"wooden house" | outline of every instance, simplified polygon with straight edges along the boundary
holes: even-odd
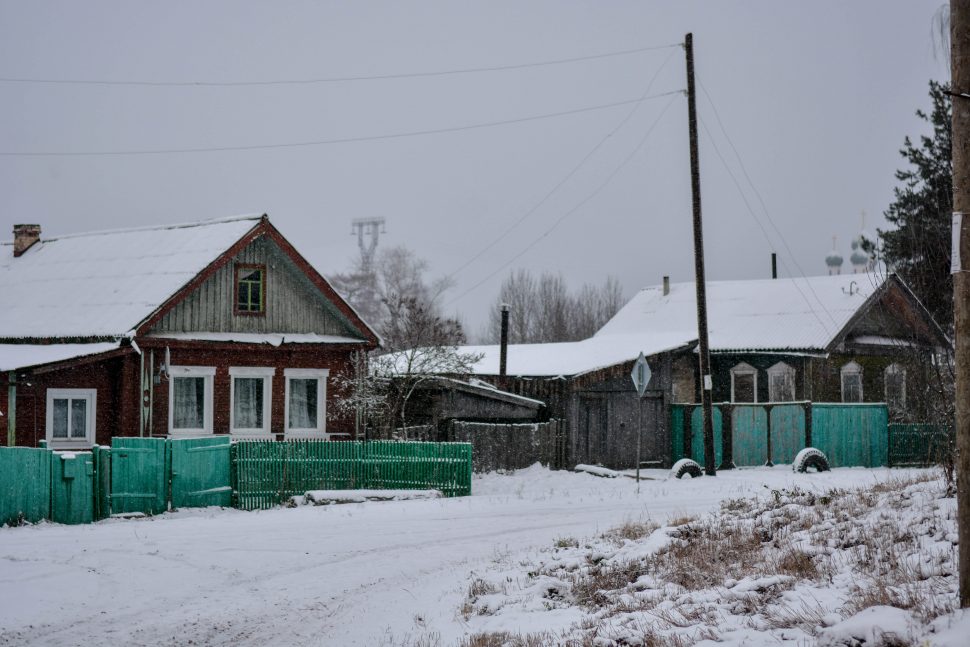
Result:
[[[810,400],[822,402],[887,402],[894,417],[917,420],[926,415],[925,406],[915,396],[930,381],[934,360],[951,342],[905,284],[896,275],[880,278],[865,274],[788,279],[708,282],[707,293],[714,402],[778,402]],[[596,463],[617,469],[635,465],[636,429],[640,425],[641,462],[669,466],[671,459],[670,404],[698,402],[700,381],[697,351],[696,295],[694,283],[665,283],[641,291],[592,337],[579,342],[509,345],[507,375],[499,375],[499,346],[470,346],[461,350],[484,355],[474,370],[475,376],[506,390],[546,402],[545,416],[568,421],[572,463]],[[653,373],[644,398],[639,403],[629,374],[640,351],[647,356]]]
[[[7,444],[35,446],[44,439],[54,449],[81,449],[110,442],[112,436],[200,436],[229,433],[241,437],[346,437],[354,433],[352,421],[332,419],[330,403],[339,396],[331,386],[336,375],[351,370],[351,353],[377,348],[379,338],[263,214],[178,225],[43,238],[38,225],[15,225],[13,244],[0,244],[0,293],[6,298],[0,317],[0,430]]]

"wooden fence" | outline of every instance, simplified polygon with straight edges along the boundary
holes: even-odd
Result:
[[[503,469],[507,470],[524,468],[538,462],[554,469],[568,468],[568,448],[567,427],[564,421],[554,420],[543,423],[528,423],[500,424],[451,421],[446,435],[449,441],[470,443],[473,448],[473,468],[476,473],[480,473]]]

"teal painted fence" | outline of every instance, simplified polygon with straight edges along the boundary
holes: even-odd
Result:
[[[232,504],[231,469],[231,445],[229,437],[224,435],[204,438],[186,439],[169,439],[171,472],[170,485],[171,496],[170,500],[172,508],[217,506],[228,507]]]
[[[39,521],[49,518],[51,498],[51,463],[50,452],[44,449],[17,447],[0,447],[0,525]]]
[[[894,424],[889,424],[889,461],[891,466],[925,466],[942,463],[953,452],[955,440],[952,430],[939,425],[929,424]]]
[[[878,466],[890,464],[888,416],[885,404],[840,404],[798,402],[792,403],[740,404],[714,404],[713,419],[716,464],[723,467],[791,463],[798,451],[807,446],[813,446],[825,452],[833,466]],[[678,404],[671,407],[672,462],[687,456],[703,465],[702,411],[700,405]],[[899,444],[903,445],[908,441],[900,439]]]
[[[245,510],[264,509],[284,503],[294,496],[310,490],[339,489],[439,489],[447,496],[463,496],[471,493],[472,455],[471,445],[466,443],[442,443],[381,441],[359,442],[355,441],[337,442],[317,440],[285,441],[253,440],[233,443],[233,487],[235,494],[235,506]]]

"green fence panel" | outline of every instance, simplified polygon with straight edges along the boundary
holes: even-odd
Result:
[[[96,481],[93,454],[89,452],[52,452],[50,456],[51,466],[51,520],[58,523],[71,524],[92,523],[95,519]]]
[[[801,405],[774,405],[770,412],[771,463],[776,464],[791,464],[799,451],[805,447],[805,407]]]
[[[768,462],[767,442],[768,438],[768,418],[765,408],[760,405],[736,405],[732,412],[732,455],[733,463],[737,466],[754,466],[763,465]]]
[[[814,404],[812,411],[812,446],[824,452],[832,466],[861,466],[870,467],[888,465],[888,415],[886,404]]]
[[[691,458],[703,466],[705,464],[704,455],[703,430],[703,411],[701,406],[694,406],[691,415]],[[719,466],[723,461],[723,454],[722,413],[718,407],[713,407],[712,422],[714,436],[715,456],[715,463]]]
[[[230,507],[233,491],[230,479],[230,438],[226,436],[214,436],[209,438],[169,439],[171,470],[171,501],[173,508],[216,506]]]
[[[167,510],[168,496],[168,473],[166,440],[161,438],[117,437],[112,439],[111,460],[111,512],[117,513],[142,512],[146,514],[159,514]]]
[[[686,406],[674,404],[670,406],[671,416],[670,426],[671,434],[671,463],[678,461],[686,456],[685,445],[684,420],[686,413]]]
[[[21,447],[0,447],[0,525],[18,523],[22,521],[37,522],[50,517],[51,486],[51,451],[44,449]]]
[[[939,425],[922,423],[910,424],[893,423],[888,425],[888,439],[889,443],[888,460],[890,466],[926,466],[938,464],[952,451],[954,439],[950,431]]]
[[[95,445],[92,450],[95,475],[94,476],[94,519],[99,520],[107,518],[111,515],[111,448]]]

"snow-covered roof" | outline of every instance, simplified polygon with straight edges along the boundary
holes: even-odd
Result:
[[[850,274],[793,279],[713,281],[707,283],[707,301],[710,350],[722,352],[736,350],[797,351],[826,349],[853,316],[884,281],[867,274]],[[697,339],[695,283],[672,283],[669,295],[664,296],[662,285],[643,289],[597,332],[593,339],[603,339],[632,334],[682,335],[684,339]]]
[[[120,346],[120,342],[104,342],[85,344],[0,344],[0,371],[10,371],[26,367],[54,363],[115,350]]]
[[[663,334],[619,335],[607,337],[595,337],[575,342],[523,344],[509,345],[507,359],[507,372],[511,375],[536,376],[572,376],[586,373],[636,359],[641,351],[649,356],[682,347],[693,341],[681,333]],[[461,352],[483,354],[482,359],[473,367],[472,373],[482,375],[495,375],[499,374],[500,345],[462,346]]]
[[[260,215],[206,221],[181,225],[98,232],[43,239],[33,245],[19,258],[14,258],[12,244],[0,245],[0,292],[5,300],[0,312],[0,338],[82,338],[121,337],[136,327],[168,299],[259,223]]]
[[[231,332],[164,332],[147,335],[149,337],[185,341],[201,341],[228,342],[252,344],[268,344],[274,346],[278,346],[284,343],[311,344],[365,344],[366,340],[349,337],[333,335],[322,335],[314,333],[253,333]]]
[[[711,351],[760,351],[823,352],[859,309],[881,284],[866,274],[801,278],[797,279],[713,281],[707,283],[708,322]],[[695,283],[673,283],[667,296],[661,284],[643,289],[591,338],[577,342],[509,345],[506,371],[511,375],[536,376],[578,375],[633,360],[642,352],[647,356],[691,345],[697,341],[696,300]],[[474,374],[495,375],[499,373],[499,345],[461,347],[462,352],[481,353],[484,358],[473,367]]]

